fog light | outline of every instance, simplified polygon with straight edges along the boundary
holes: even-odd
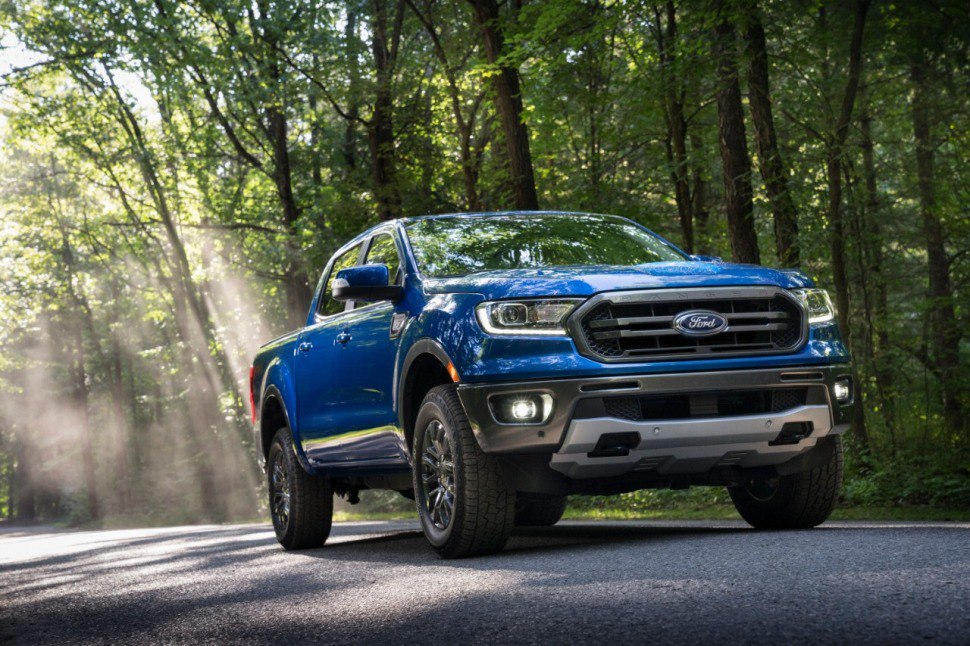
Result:
[[[526,400],[517,400],[512,403],[511,410],[511,414],[514,419],[522,421],[527,421],[535,418],[538,412],[536,402],[532,400],[524,399]]]
[[[518,393],[494,396],[489,400],[489,404],[496,421],[503,424],[541,424],[548,419],[552,411],[553,401],[550,395],[542,393]]]
[[[843,378],[835,381],[833,385],[833,393],[837,401],[842,404],[847,403],[851,400],[852,396],[851,380],[847,378]]]

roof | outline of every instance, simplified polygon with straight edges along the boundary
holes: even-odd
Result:
[[[612,217],[618,218],[623,217],[614,215],[583,212],[558,211],[554,210],[539,210],[529,211],[521,210],[519,211],[464,212],[418,216],[401,218],[400,221],[406,224],[412,222],[425,220],[473,217],[492,217],[515,216],[546,216],[550,215],[589,216]]]

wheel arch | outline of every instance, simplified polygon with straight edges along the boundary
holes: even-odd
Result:
[[[429,390],[437,386],[456,382],[449,370],[449,364],[454,371],[454,365],[445,349],[436,340],[425,338],[415,342],[405,357],[398,385],[398,412],[399,424],[404,433],[407,450],[411,451],[414,434],[414,427],[420,405]]]
[[[275,384],[270,384],[265,389],[261,399],[258,432],[256,437],[259,463],[265,468],[270,446],[277,431],[284,426],[288,429],[297,460],[307,473],[317,473],[316,469],[311,466],[302,450],[298,429],[294,428],[291,414],[292,408],[288,406],[286,397]]]
[[[262,462],[267,458],[272,441],[277,431],[284,426],[292,430],[282,396],[277,388],[271,385],[266,390],[262,398],[261,411],[259,421],[259,443],[258,448]]]

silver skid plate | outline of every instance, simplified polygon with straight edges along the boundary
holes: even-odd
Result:
[[[718,418],[647,421],[631,421],[614,418],[577,419],[571,422],[560,450],[553,455],[549,466],[571,478],[586,478],[619,476],[634,471],[651,471],[672,475],[702,473],[719,466],[755,467],[780,464],[815,446],[817,440],[833,431],[831,414],[827,405],[806,405],[780,413]],[[640,443],[625,456],[603,457],[589,457],[603,433],[637,432],[640,438]],[[810,436],[795,444],[769,446],[787,422],[812,422],[813,430]],[[844,431],[844,427],[837,427],[836,432]]]

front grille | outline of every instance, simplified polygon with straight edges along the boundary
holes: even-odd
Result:
[[[610,362],[702,358],[790,352],[800,346],[803,340],[804,324],[802,307],[793,299],[776,288],[745,288],[735,289],[691,290],[604,294],[590,301],[571,328],[582,351],[593,358]],[[713,311],[727,320],[727,327],[720,332],[707,336],[692,336],[681,333],[673,324],[678,315],[692,310]]]
[[[603,402],[607,416],[636,421],[729,417],[770,413],[779,413],[807,404],[807,387],[796,387],[743,391],[710,392],[691,394],[666,394],[610,397],[604,398]]]

